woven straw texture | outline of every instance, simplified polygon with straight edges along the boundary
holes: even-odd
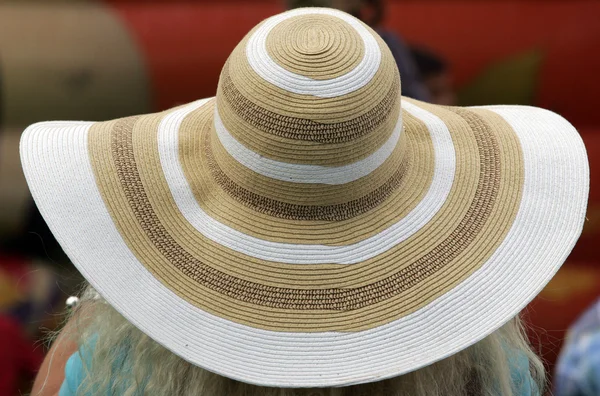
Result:
[[[327,9],[300,9],[271,17],[254,28],[238,45],[223,68],[216,96],[163,112],[104,122],[51,122],[32,125],[22,138],[21,153],[26,176],[39,208],[62,246],[84,275],[111,304],[149,336],[192,363],[227,376],[255,384],[290,387],[348,385],[395,376],[422,367],[474,344],[517,314],[549,280],[564,261],[580,234],[587,202],[589,173],[584,146],[574,128],[558,115],[541,109],[518,107],[444,108],[402,98],[399,72],[389,51],[376,32],[347,14]]]

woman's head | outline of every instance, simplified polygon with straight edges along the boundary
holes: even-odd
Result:
[[[426,367],[401,376],[371,383],[339,388],[279,388],[251,385],[215,374],[187,362],[153,340],[138,329],[89,288],[74,313],[75,326],[71,327],[69,337],[77,341],[85,376],[80,388],[81,395],[110,393],[111,389],[126,395],[136,395],[143,390],[145,394],[160,395],[261,396],[463,396],[534,395],[544,387],[545,376],[543,364],[530,347],[518,316],[498,330],[467,349]]]

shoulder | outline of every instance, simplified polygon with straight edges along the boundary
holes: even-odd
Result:
[[[573,395],[577,395],[584,390],[591,391],[583,394],[597,394],[596,392],[600,391],[600,330],[579,333],[576,337],[570,337],[560,354],[556,368],[556,394],[561,396]]]

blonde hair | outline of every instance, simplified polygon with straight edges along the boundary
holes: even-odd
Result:
[[[84,379],[78,389],[77,395],[114,394],[130,396],[142,394],[157,395],[260,396],[409,396],[450,396],[467,395],[502,396],[518,395],[517,390],[524,384],[517,384],[511,376],[511,362],[528,357],[530,367],[520,367],[523,372],[521,382],[531,376],[532,394],[542,394],[545,381],[544,365],[529,345],[520,319],[516,317],[500,329],[476,344],[452,356],[431,365],[398,377],[373,383],[339,388],[299,389],[286,389],[255,386],[220,376],[188,363],[157,343],[140,331],[103,300],[95,295],[90,287],[83,295],[81,302],[73,314],[67,336],[76,336],[84,369]]]

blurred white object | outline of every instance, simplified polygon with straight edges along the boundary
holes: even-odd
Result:
[[[79,303],[79,298],[75,296],[71,296],[67,298],[66,303],[67,307],[70,309],[75,308]]]

